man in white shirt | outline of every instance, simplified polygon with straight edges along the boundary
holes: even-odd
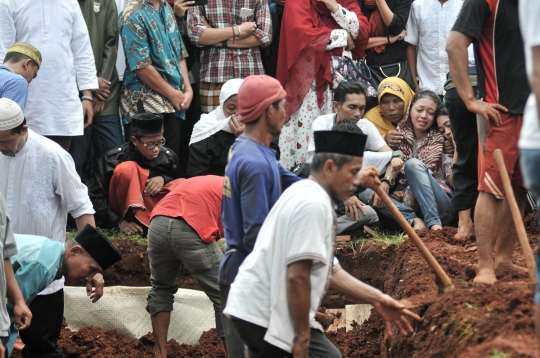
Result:
[[[463,0],[415,0],[412,4],[406,28],[407,34],[404,40],[408,43],[406,50],[408,63],[415,85],[414,91],[417,92],[421,89],[429,89],[440,96],[444,95],[444,85],[449,68],[447,55],[445,50],[448,36],[462,7]]]
[[[59,145],[29,129],[26,124],[20,108],[16,103],[3,97],[0,103],[0,188],[6,200],[10,214],[10,221],[15,233],[43,236],[59,242],[65,242],[67,217],[68,212],[74,217],[80,231],[87,222],[95,227],[93,206],[89,199],[86,186],[82,184],[76,172],[73,160]],[[23,351],[23,357],[34,357],[42,355],[49,357],[62,357],[62,351],[57,342],[60,333],[63,314],[63,290],[64,282],[62,276],[58,278],[34,300],[29,307],[33,316],[32,325],[26,330],[20,332],[21,338],[26,345]],[[93,284],[102,293],[103,277],[97,273],[92,282],[86,282],[89,290]]]
[[[37,133],[48,137],[61,145],[67,151],[71,143],[71,137],[83,135],[83,127],[90,125],[93,117],[92,90],[98,89],[98,84],[95,64],[87,28],[77,0],[65,0],[60,3],[48,1],[16,0],[0,0],[0,58],[4,58],[9,47],[19,41],[30,43],[40,50],[43,62],[38,75],[30,87],[25,112],[29,127]],[[83,92],[80,100],[79,91]]]
[[[519,21],[525,49],[526,70],[532,92],[529,96],[525,109],[523,125],[519,142],[519,146],[521,150],[521,167],[525,181],[528,187],[535,195],[537,199],[537,205],[540,204],[540,174],[538,170],[540,166],[540,60],[540,32],[538,31],[537,22],[540,15],[540,2],[536,0],[521,0],[519,4]],[[540,342],[540,311],[538,307],[540,304],[540,285],[535,295],[535,304],[537,305],[536,322],[536,327],[537,337]],[[540,252],[537,252],[537,268],[540,266]],[[540,211],[537,210],[537,224],[540,224]],[[537,269],[537,277],[540,276]]]
[[[403,334],[412,333],[413,329],[405,317],[420,318],[395,300],[376,289],[363,283],[344,271],[334,256],[335,232],[335,217],[332,206],[332,198],[344,200],[360,185],[373,188],[380,184],[376,167],[362,168],[362,157],[367,137],[361,134],[333,131],[319,131],[314,134],[317,151],[313,161],[309,179],[294,184],[282,194],[270,212],[261,229],[252,253],[245,259],[232,285],[224,313],[230,316],[248,347],[251,358],[266,357],[304,357],[322,357],[329,358],[341,356],[338,350],[325,336],[321,328],[313,319],[326,290],[330,286],[363,302],[373,304],[376,310],[388,321],[394,322]]]

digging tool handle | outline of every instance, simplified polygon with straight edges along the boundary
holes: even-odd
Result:
[[[500,149],[496,149],[493,154],[493,158],[499,169],[509,207],[511,212],[521,246],[524,254],[529,276],[532,283],[536,283],[536,266],[532,251],[527,236],[521,214],[514,195],[512,187],[504,161],[502,152]]]
[[[453,285],[449,277],[430,252],[411,226],[403,216],[399,210],[392,201],[386,192],[385,192],[378,186],[374,189],[378,196],[382,199],[394,217],[407,234],[431,268],[433,269],[443,285],[444,291],[449,291],[453,290]]]

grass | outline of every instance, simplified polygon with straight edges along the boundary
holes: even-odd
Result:
[[[130,234],[122,233],[118,230],[105,230],[99,229],[107,238],[112,239],[126,239],[133,240],[141,244],[147,244],[147,239],[139,234]],[[66,239],[73,239],[78,235],[78,230],[72,229],[67,232]]]
[[[404,232],[397,232],[375,229],[376,235],[371,240],[381,246],[389,246],[394,245],[398,246],[406,240]]]
[[[491,354],[489,358],[511,358],[511,355],[506,353],[500,352],[496,349],[495,348],[492,354]]]

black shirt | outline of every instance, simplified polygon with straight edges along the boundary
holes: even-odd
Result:
[[[481,97],[489,103],[498,103],[504,106],[513,114],[522,114],[530,91],[526,75],[524,47],[519,26],[518,5],[518,0],[466,0],[452,30],[467,35],[474,40],[475,55],[478,78],[478,87]]]
[[[386,46],[384,52],[378,53],[371,49],[366,50],[366,61],[369,66],[382,66],[404,61],[406,61],[406,52],[405,54],[406,42],[402,40]],[[387,35],[392,36],[398,35],[405,29],[411,6],[413,0],[386,0],[387,4],[394,15],[392,22],[387,28]],[[358,0],[362,13],[367,17],[368,21],[373,11],[365,7],[364,0]]]

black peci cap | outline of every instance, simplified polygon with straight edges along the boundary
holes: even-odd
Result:
[[[106,237],[95,228],[89,224],[86,224],[82,230],[77,235],[74,240],[85,249],[94,260],[100,265],[103,270],[105,270],[114,264],[122,258],[121,255],[111,243],[107,237]]]
[[[348,155],[352,156],[363,157],[363,155],[367,139],[367,135],[363,134],[331,130],[332,131],[318,131],[314,132],[315,148],[315,153],[332,153]]]
[[[160,114],[148,113],[141,113],[131,116],[131,131],[134,136],[149,136],[161,134],[163,130],[163,118]]]

